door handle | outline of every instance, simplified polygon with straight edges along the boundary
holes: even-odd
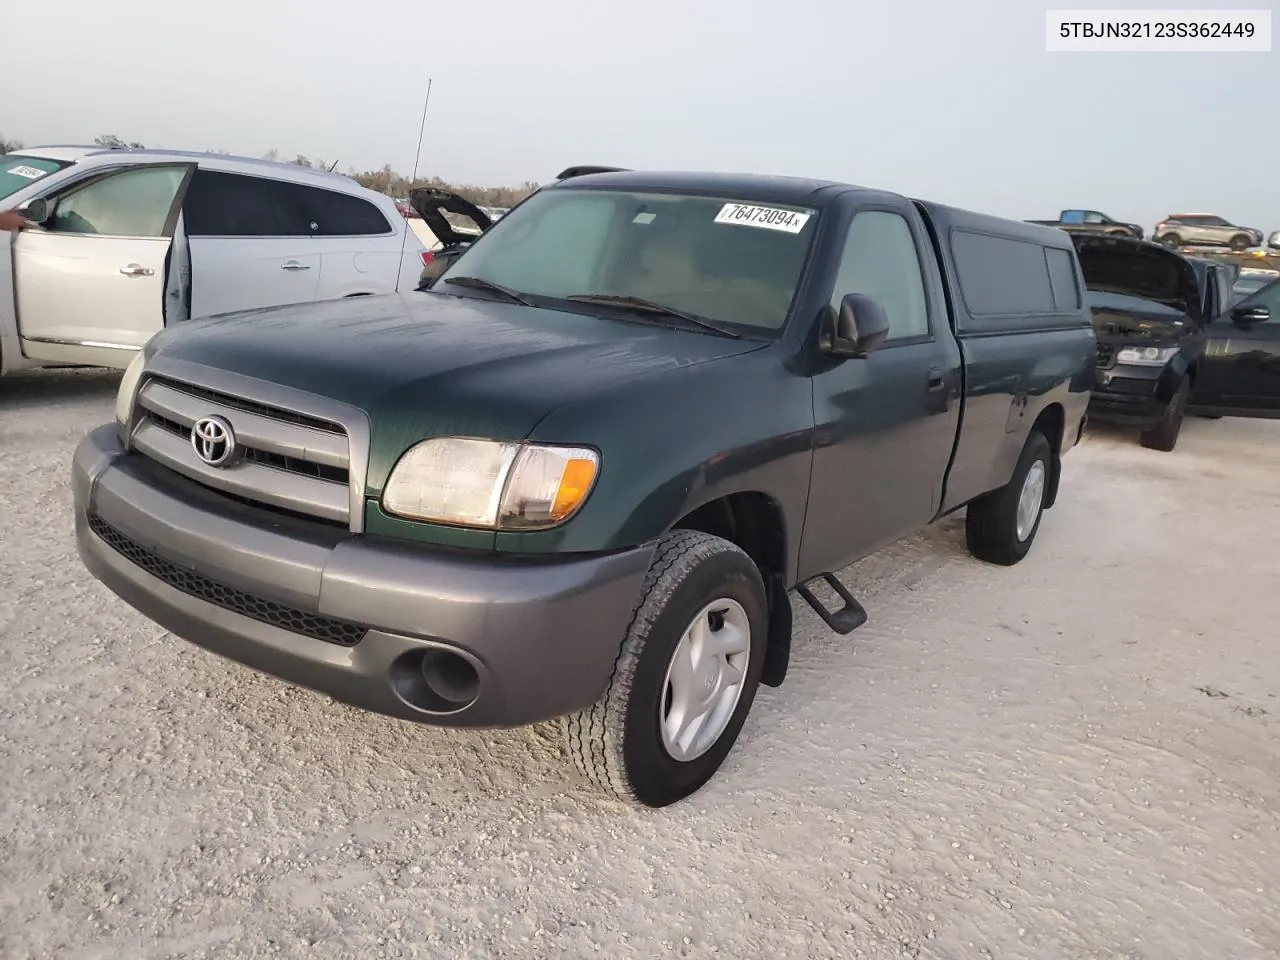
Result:
[[[137,263],[129,263],[119,269],[120,274],[127,276],[152,276],[154,272],[153,268],[144,267]]]
[[[928,392],[935,392],[943,389],[945,385],[945,377],[941,368],[934,367],[930,369],[928,373],[927,388]]]
[[[293,271],[302,270],[308,270],[311,268],[309,264],[304,264],[294,260],[290,260],[281,264],[281,269]]]

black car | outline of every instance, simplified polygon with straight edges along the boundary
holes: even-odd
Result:
[[[1184,256],[1156,243],[1116,237],[1073,235],[1088,293],[1098,351],[1096,378],[1088,413],[1092,420],[1139,428],[1142,446],[1163,451],[1174,450],[1186,414],[1266,416],[1263,395],[1271,389],[1280,397],[1280,359],[1271,354],[1272,375],[1250,377],[1249,393],[1262,392],[1247,403],[1231,392],[1237,386],[1228,385],[1243,335],[1249,343],[1280,344],[1259,309],[1232,302],[1231,284],[1238,268],[1215,260]],[[1256,347],[1250,347],[1255,364],[1268,365]]]
[[[1240,300],[1208,322],[1203,356],[1191,399],[1190,412],[1209,417],[1233,416],[1257,418],[1280,418],[1280,277],[1273,277],[1270,282]]]

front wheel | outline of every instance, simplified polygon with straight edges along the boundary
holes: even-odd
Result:
[[[1232,237],[1229,243],[1230,249],[1236,252],[1241,252],[1247,250],[1253,245],[1251,237],[1241,234],[1239,234]]]
[[[1159,242],[1164,245],[1171,248],[1176,248],[1182,245],[1182,238],[1177,234],[1171,233],[1161,237]]]
[[[1027,555],[1040,525],[1051,469],[1051,449],[1048,441],[1040,431],[1033,431],[1029,436],[1010,481],[1004,486],[970,502],[966,514],[966,541],[970,553],[980,560],[1001,565],[1014,565]]]
[[[1172,451],[1176,445],[1185,416],[1185,412],[1190,393],[1190,377],[1184,376],[1180,382],[1177,391],[1167,406],[1160,424],[1140,434],[1140,443],[1144,447],[1165,452]]]
[[[712,778],[733,746],[754,700],[763,666],[768,621],[765,588],[758,568],[740,548],[724,539],[700,532],[674,531],[660,539],[631,624],[622,645],[608,689],[592,707],[561,719],[566,744],[578,770],[592,782],[622,799],[660,808],[693,794]]]

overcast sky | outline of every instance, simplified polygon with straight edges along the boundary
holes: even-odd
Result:
[[[456,181],[493,185],[548,179],[572,162],[825,176],[1020,218],[1053,218],[1062,206],[1087,206],[1149,227],[1170,211],[1208,210],[1268,231],[1280,228],[1280,134],[1273,105],[1280,89],[1280,54],[1046,54],[1044,8],[1071,4],[1030,0],[644,0],[561,0],[551,5],[518,0],[379,0],[359,4],[334,0],[165,0],[24,2],[4,0],[5,52],[0,59],[0,134],[29,143],[85,142],[104,132],[158,146],[319,157],[347,167],[412,169],[426,80],[434,80],[419,171]],[[1275,0],[1165,2],[1195,9],[1275,6]],[[1095,0],[1078,6],[1121,8],[1138,5]]]

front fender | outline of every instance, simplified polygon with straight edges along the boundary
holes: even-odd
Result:
[[[571,404],[550,413],[528,439],[552,443],[587,443],[602,452],[598,483],[578,514],[562,527],[549,531],[499,533],[495,545],[499,551],[543,553],[616,550],[654,540],[695,508],[730,493],[753,492],[767,495],[779,505],[786,526],[789,550],[799,543],[809,491],[813,421],[811,380],[786,370],[771,350],[760,350],[623,386],[606,396]]]

